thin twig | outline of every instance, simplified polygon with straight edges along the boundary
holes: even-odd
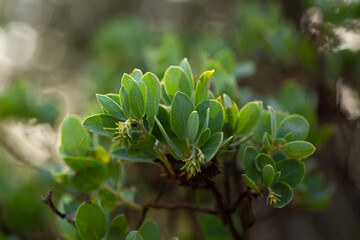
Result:
[[[57,209],[53,203],[52,199],[52,195],[53,191],[51,190],[49,190],[47,196],[45,198],[41,196],[41,199],[44,203],[48,205],[51,210],[58,216],[63,219],[66,219],[68,222],[73,223],[74,221],[73,214],[71,213],[67,215],[63,213],[62,213]]]

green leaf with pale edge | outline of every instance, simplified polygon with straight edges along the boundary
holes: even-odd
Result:
[[[235,133],[237,125],[239,117],[238,112],[238,108],[235,102],[233,102],[231,106],[232,107],[225,107],[225,123],[229,124],[233,132],[234,131]]]
[[[192,70],[190,65],[187,59],[188,58],[185,58],[181,61],[180,66],[183,70],[188,78],[189,80],[190,78],[191,82],[193,82],[195,88],[195,83]]]
[[[132,231],[127,235],[126,240],[144,240],[144,239],[141,234],[137,231]]]
[[[274,109],[270,106],[268,106],[269,112],[270,112],[271,122],[271,135],[273,141],[276,137],[277,131],[277,121]]]
[[[141,82],[141,80],[143,76],[142,71],[139,69],[137,69],[135,68],[130,75],[136,82]]]
[[[208,141],[200,148],[202,152],[206,157],[206,162],[210,161],[215,155],[219,149],[221,145],[223,138],[223,133],[221,132],[218,133],[210,137]]]
[[[92,191],[97,189],[106,178],[107,176],[107,170],[104,164],[97,160],[91,158],[79,157],[64,157],[65,163],[75,172],[69,174],[69,178],[70,184],[81,191],[88,192]]]
[[[144,240],[160,240],[161,238],[160,231],[156,224],[154,222],[150,220],[146,220],[141,226],[138,231],[139,231],[142,236]]]
[[[274,160],[268,155],[264,153],[260,153],[256,158],[255,160],[255,164],[258,171],[261,171],[265,166],[265,165],[269,164],[273,166],[274,170],[276,170],[276,166]]]
[[[119,94],[119,99],[123,110],[125,115],[128,117],[126,118],[131,118],[130,109],[130,105],[129,100],[128,93],[123,85],[120,89]]]
[[[262,181],[266,187],[269,187],[272,183],[274,179],[275,174],[274,169],[270,164],[268,164],[263,168],[262,175]]]
[[[128,161],[137,162],[149,162],[155,159],[156,159],[156,156],[154,154],[148,153],[142,153],[135,155],[130,155],[128,154],[126,149],[116,148],[112,151],[112,153],[111,155],[116,158]]]
[[[165,130],[158,119],[155,116],[155,120],[162,134],[165,139],[165,140],[169,146],[173,156],[178,159],[182,159],[182,155],[181,153],[173,142],[169,137]]]
[[[118,94],[110,93],[104,95],[108,97],[111,99],[116,103],[119,105],[120,105],[120,101],[119,96]]]
[[[282,160],[278,162],[276,162],[277,171],[281,171],[281,175],[278,181],[282,181],[286,183],[291,187],[294,188],[299,184],[301,183],[305,175],[305,166],[303,162],[296,160],[292,159],[288,159],[286,160]]]
[[[239,113],[236,133],[239,134],[244,134],[250,131],[257,123],[260,117],[261,110],[260,112],[260,110],[261,102],[249,102],[241,108]]]
[[[140,86],[139,85],[132,77],[127,74],[124,74],[121,81],[122,86],[124,86],[128,95],[130,109],[132,113],[137,119],[141,119],[143,116],[145,112],[145,101],[143,93]]]
[[[171,100],[173,99],[175,95],[178,91],[183,93],[190,97],[192,96],[193,89],[193,85],[192,81],[188,78],[182,68],[175,66],[170,66],[166,71],[164,75],[165,87],[167,94]]]
[[[258,154],[257,150],[253,147],[252,146],[248,146],[245,150],[243,156],[243,163],[245,172],[248,177],[255,182],[258,182],[259,180],[259,176],[256,168],[255,161],[256,158]]]
[[[153,149],[156,139],[153,135],[149,134],[148,134],[145,136],[140,137],[135,143],[133,143],[127,151],[128,154],[131,155],[137,155],[144,152],[151,152]]]
[[[224,123],[224,111],[223,107],[218,101],[214,100],[206,100],[197,105],[196,110],[198,112],[199,116],[199,122],[200,126],[203,126],[207,119],[207,110],[209,107],[210,111],[208,121],[208,126],[207,126],[211,131],[211,135],[216,134],[216,133],[221,131]]]
[[[193,102],[191,100],[188,96],[181,92],[177,92],[174,97],[171,107],[170,112],[170,122],[173,130],[176,135],[181,139],[186,139],[187,133],[187,123],[190,115],[194,108]]]
[[[193,111],[190,115],[188,120],[187,127],[187,136],[191,143],[194,142],[195,138],[197,135],[198,130],[199,126],[199,117],[197,111]]]
[[[97,94],[96,95],[98,101],[103,108],[111,115],[120,120],[124,121],[128,118],[125,115],[124,111],[122,109],[119,104],[114,101],[109,97],[105,95]]]
[[[211,132],[209,128],[206,128],[200,135],[197,145],[198,147],[202,147],[208,140],[210,138]]]
[[[111,221],[110,228],[106,238],[106,240],[125,240],[128,229],[128,224],[126,218],[124,214],[122,214],[117,216]]]
[[[281,200],[277,202],[277,208],[281,208],[288,204],[291,200],[293,195],[293,192],[291,188],[288,184],[285,183],[280,181],[271,187],[271,190],[277,194],[280,195],[279,199]]]
[[[83,203],[78,209],[76,214],[75,221],[75,225],[81,237],[85,240],[98,240],[102,239],[105,235],[107,230],[105,214],[100,206],[94,203]]]
[[[155,121],[154,118],[158,113],[159,104],[160,100],[160,83],[158,79],[155,74],[148,72],[142,78],[142,80],[145,84],[147,89],[146,98],[146,117],[148,121],[150,126],[153,126]]]
[[[114,135],[103,129],[106,128],[112,128],[116,127],[116,123],[118,123],[118,119],[110,115],[106,114],[95,114],[85,119],[82,125],[92,132],[99,135],[112,137]]]
[[[80,120],[74,116],[69,116],[61,123],[61,144],[59,149],[61,156],[85,156],[90,148],[90,138],[88,133],[81,124]]]
[[[302,116],[294,114],[286,117],[282,120],[278,129],[278,132],[277,137],[284,138],[290,133],[292,133],[292,139],[293,141],[298,140],[305,140],[308,134],[309,130],[309,124],[307,120]]]
[[[243,174],[241,175],[248,187],[249,187],[255,191],[256,192],[261,194],[260,190],[259,189],[253,180],[252,180],[245,174]]]
[[[292,157],[296,159],[303,159],[309,156],[314,153],[315,149],[315,148],[311,143],[304,141],[293,141],[284,145],[282,150],[287,154]]]
[[[207,99],[208,93],[210,86],[210,82],[209,80],[212,75],[214,72],[214,70],[210,70],[212,71],[207,71],[201,74],[201,75],[198,81],[197,81],[195,93],[195,107],[203,101]]]
[[[272,183],[273,186],[275,184],[279,181],[281,174],[280,170],[279,172],[278,170],[275,174],[274,179]]]
[[[164,104],[169,105],[171,105],[171,100],[166,92],[165,85],[164,81],[163,83],[162,81],[160,85],[161,89],[161,100],[162,100]]]

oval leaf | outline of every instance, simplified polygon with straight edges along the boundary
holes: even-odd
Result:
[[[270,164],[268,164],[263,168],[262,175],[262,182],[266,185],[264,186],[269,187],[272,183],[274,179],[275,174],[274,169]]]
[[[113,219],[110,225],[109,233],[108,234],[106,240],[125,240],[127,231],[128,230],[128,226],[126,218],[124,214],[120,214],[122,215],[119,215]]]
[[[94,203],[83,203],[78,209],[76,214],[75,221],[75,225],[81,237],[85,240],[98,240],[102,239],[105,235],[107,230],[105,214],[100,206]]]
[[[260,153],[256,158],[255,161],[256,167],[258,171],[262,171],[264,167],[268,164],[271,164],[269,165],[273,166],[274,170],[276,170],[276,168],[274,160],[268,155],[264,153]]]
[[[85,119],[82,125],[88,129],[90,131],[96,134],[104,136],[112,136],[114,135],[108,132],[109,131],[104,130],[104,128],[112,128],[116,127],[116,123],[118,123],[118,119],[117,119],[110,115],[106,114],[97,114],[89,117]]]
[[[250,187],[252,189],[256,192],[261,194],[260,190],[259,189],[255,183],[255,182],[250,179],[246,174],[242,174],[242,177],[249,188]]]
[[[292,157],[296,159],[303,159],[309,156],[314,153],[315,149],[315,148],[311,143],[304,141],[293,141],[284,145],[282,150],[287,154]]]
[[[62,122],[61,127],[61,144],[59,149],[62,156],[85,156],[87,152],[90,148],[90,138],[88,133],[81,124],[80,120],[76,117],[72,116],[69,116]]]
[[[195,138],[197,135],[198,130],[199,126],[199,117],[197,111],[193,111],[190,115],[188,120],[187,127],[187,136],[189,140],[191,143],[194,142]]]
[[[279,182],[272,186],[271,189],[272,191],[279,195],[279,196],[280,201],[277,202],[276,208],[281,208],[288,204],[291,200],[293,195],[293,192],[290,186],[287,184],[283,182]]]
[[[173,99],[175,95],[178,91],[183,93],[190,97],[192,96],[193,89],[193,85],[192,81],[188,78],[183,70],[179,67],[175,66],[170,66],[166,71],[164,75],[165,87],[167,94],[171,100]]]
[[[243,155],[243,159],[244,169],[246,174],[249,178],[255,182],[259,181],[259,178],[255,163],[255,160],[258,154],[257,150],[253,147],[252,146],[248,146],[245,150]]]
[[[148,220],[144,222],[139,229],[139,231],[144,240],[160,240],[161,238],[160,231],[157,225],[152,221],[150,220]]]
[[[219,149],[221,145],[223,138],[223,133],[221,132],[210,137],[209,139],[201,148],[202,153],[206,156],[206,162],[210,161],[215,155]]]
[[[147,91],[146,94],[146,116],[150,126],[154,126],[154,116],[156,116],[158,112],[159,105],[160,99],[160,83],[158,79],[155,74],[148,72],[142,77],[142,81],[145,83]]]
[[[277,170],[281,172],[281,177],[280,175],[279,181],[283,181],[289,185],[293,188],[300,184],[303,179],[305,175],[305,166],[303,162],[296,160],[292,159],[288,159],[286,160],[282,160],[276,163]]]
[[[299,115],[293,114],[295,115],[290,115],[286,117],[282,120],[278,129],[278,132],[277,137],[284,138],[289,134],[292,133],[292,139],[293,141],[298,140],[305,140],[308,134],[309,130],[309,124],[307,120],[303,117]]]
[[[124,86],[128,95],[130,109],[132,113],[137,119],[141,119],[143,116],[145,112],[145,96],[143,96],[143,92],[141,88],[137,82],[130,76],[128,74],[124,74],[121,81],[122,86]]]
[[[121,107],[114,101],[109,97],[104,95],[98,94],[96,94],[98,101],[103,108],[111,115],[115,117],[120,120],[124,121],[128,118],[125,115],[125,114]]]
[[[210,70],[212,71],[207,71],[201,74],[201,75],[196,85],[195,96],[195,104],[196,106],[199,104],[203,101],[207,99],[208,93],[210,86],[210,82],[209,80],[212,75],[214,72],[214,70]]]
[[[261,102],[249,102],[240,109],[237,126],[237,130],[236,133],[239,134],[244,134],[248,132],[255,126],[258,121],[260,117],[260,112],[261,114],[260,108]]]
[[[207,109],[210,109],[208,121],[208,126],[205,128],[209,127],[211,131],[211,135],[215,134],[220,131],[221,131],[224,123],[224,111],[223,107],[218,101],[214,100],[206,100],[202,102],[196,107],[196,111],[198,112],[199,116],[199,122],[200,126],[203,126],[207,119]]]
[[[170,122],[173,130],[176,135],[181,139],[186,139],[187,133],[187,124],[189,117],[191,113],[194,109],[194,107],[193,103],[189,97],[183,93],[179,92],[177,92],[174,97],[171,107],[170,114]]]

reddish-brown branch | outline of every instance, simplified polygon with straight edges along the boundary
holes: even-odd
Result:
[[[62,213],[57,209],[53,203],[52,199],[52,195],[53,191],[51,190],[49,190],[47,196],[45,198],[41,196],[41,200],[46,204],[47,204],[52,211],[61,218],[66,220],[71,223],[74,222],[74,218],[73,214],[69,214],[67,215],[63,213]]]

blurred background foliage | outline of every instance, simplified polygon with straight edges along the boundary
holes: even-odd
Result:
[[[216,94],[227,93],[241,105],[250,100],[260,99],[280,110],[304,115],[310,122],[311,129],[308,139],[317,146],[317,153],[306,162],[308,171],[304,182],[298,187],[292,204],[284,209],[274,209],[259,200],[254,203],[256,223],[247,234],[248,239],[360,239],[360,154],[359,128],[360,58],[360,1],[352,0],[261,0],[222,1],[166,0],[101,1],[91,0],[0,0],[0,239],[78,239],[70,230],[60,232],[65,226],[38,198],[51,188],[58,199],[64,193],[74,193],[75,190],[59,187],[50,172],[63,167],[57,152],[59,123],[68,114],[77,114],[83,117],[96,111],[95,93],[117,92],[120,86],[120,77],[125,72],[129,73],[135,68],[153,72],[161,79],[168,65],[177,64],[186,56],[192,65],[195,76],[207,69],[215,69],[212,87]],[[228,239],[230,234],[218,219],[185,211],[169,212],[161,210],[157,212],[151,211],[149,216],[157,222],[165,236],[177,235],[182,239]],[[141,164],[127,165],[123,177],[127,186],[136,186],[136,197],[141,203],[154,198],[160,181],[158,170],[150,165],[145,170]],[[166,201],[178,197],[201,203],[208,198],[201,193],[194,193],[188,190],[168,187]],[[124,209],[134,227],[138,216],[133,212]]]

